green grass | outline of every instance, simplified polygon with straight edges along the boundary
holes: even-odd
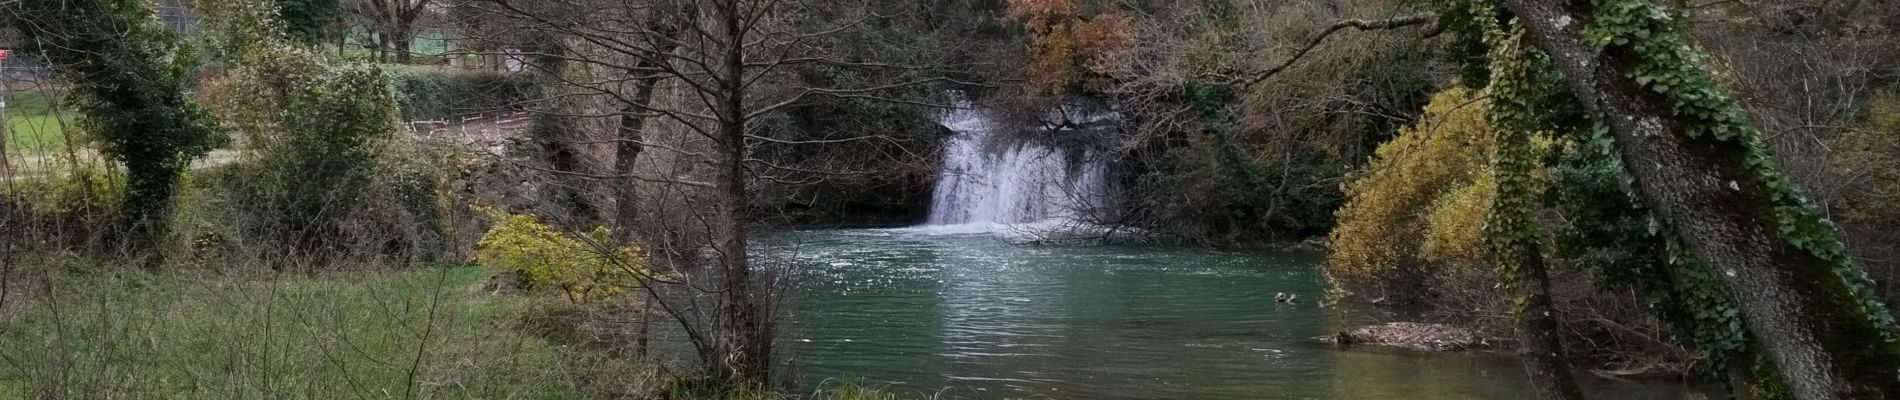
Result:
[[[349,398],[546,399],[618,398],[666,393],[668,398],[740,400],[895,400],[901,398],[883,387],[837,380],[808,393],[722,388],[700,391],[669,387],[648,364],[609,355],[589,346],[557,343],[516,326],[530,316],[571,307],[550,296],[488,293],[481,288],[493,271],[478,267],[416,269],[394,272],[356,272],[313,277],[266,273],[241,278],[209,272],[149,273],[137,268],[82,262],[32,263],[31,279],[15,279],[10,297],[0,305],[0,398],[323,399]]]
[[[24,154],[55,152],[64,150],[66,145],[66,136],[63,129],[74,123],[69,111],[64,118],[57,117],[46,93],[42,91],[17,91],[9,94],[6,112],[6,148],[9,153]]]
[[[562,345],[512,326],[528,315],[563,306],[547,296],[493,295],[482,289],[492,270],[474,266],[301,277],[286,275],[227,277],[213,273],[146,273],[136,267],[69,263],[39,268],[25,297],[16,283],[11,298],[0,307],[0,398],[550,398],[620,398],[625,394],[670,393],[672,398],[717,398],[731,400],[897,400],[898,394],[853,381],[835,381],[808,393],[717,389],[708,392],[668,390],[652,368],[579,345]]]
[[[491,296],[478,290],[489,272],[471,267],[360,274],[322,278],[234,278],[192,274],[148,274],[134,268],[89,266],[91,272],[48,272],[52,290],[0,314],[0,378],[0,398],[262,398],[285,399],[423,397],[440,398],[578,398],[584,389],[573,358],[560,346],[507,327],[508,317],[533,307],[529,297]]]

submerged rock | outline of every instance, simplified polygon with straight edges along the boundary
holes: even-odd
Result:
[[[1317,339],[1344,347],[1351,346],[1379,346],[1421,351],[1458,351],[1488,347],[1489,341],[1474,330],[1443,324],[1405,322],[1394,322],[1377,325],[1364,326]]]

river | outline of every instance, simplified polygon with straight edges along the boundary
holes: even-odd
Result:
[[[946,234],[942,229],[912,229],[790,232],[758,238],[762,254],[794,260],[783,317],[781,348],[808,388],[840,380],[858,380],[909,395],[942,394],[945,398],[1166,399],[1516,399],[1533,397],[1522,369],[1514,359],[1487,353],[1428,354],[1384,351],[1339,351],[1312,338],[1385,318],[1371,310],[1346,311],[1318,306],[1323,289],[1315,255],[1131,246],[1044,247],[1010,245],[990,234]],[[1591,379],[1586,386],[1601,399],[1684,399],[1693,396],[1685,385]],[[1276,292],[1296,293],[1302,302],[1279,305],[1272,300]]]

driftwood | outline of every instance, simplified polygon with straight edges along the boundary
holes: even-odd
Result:
[[[1358,346],[1376,346],[1421,351],[1443,352],[1485,348],[1490,346],[1491,341],[1471,329],[1441,324],[1402,322],[1393,322],[1384,324],[1364,326],[1316,339],[1343,347]]]

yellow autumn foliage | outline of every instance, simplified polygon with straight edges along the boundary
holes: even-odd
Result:
[[[1463,267],[1469,271],[1484,268],[1487,259],[1483,242],[1485,216],[1490,209],[1497,189],[1489,168],[1479,171],[1477,180],[1460,188],[1447,192],[1436,200],[1426,221],[1426,231],[1420,253],[1425,263],[1445,267]]]
[[[527,279],[532,287],[560,288],[570,299],[578,302],[602,299],[623,293],[630,288],[637,288],[646,272],[645,258],[640,248],[632,246],[614,247],[608,230],[601,226],[581,237],[559,231],[528,215],[511,214],[492,207],[477,207],[477,211],[489,217],[495,223],[477,243],[476,258],[481,265],[517,272]]]
[[[1483,222],[1495,192],[1488,159],[1493,148],[1492,133],[1486,118],[1487,103],[1479,92],[1453,87],[1434,96],[1416,125],[1401,129],[1394,139],[1380,146],[1363,173],[1343,186],[1348,202],[1337,212],[1337,225],[1330,236],[1330,251],[1324,272],[1336,295],[1363,294],[1369,298],[1418,299],[1429,294],[1429,285],[1447,272],[1471,273],[1484,271]]]

